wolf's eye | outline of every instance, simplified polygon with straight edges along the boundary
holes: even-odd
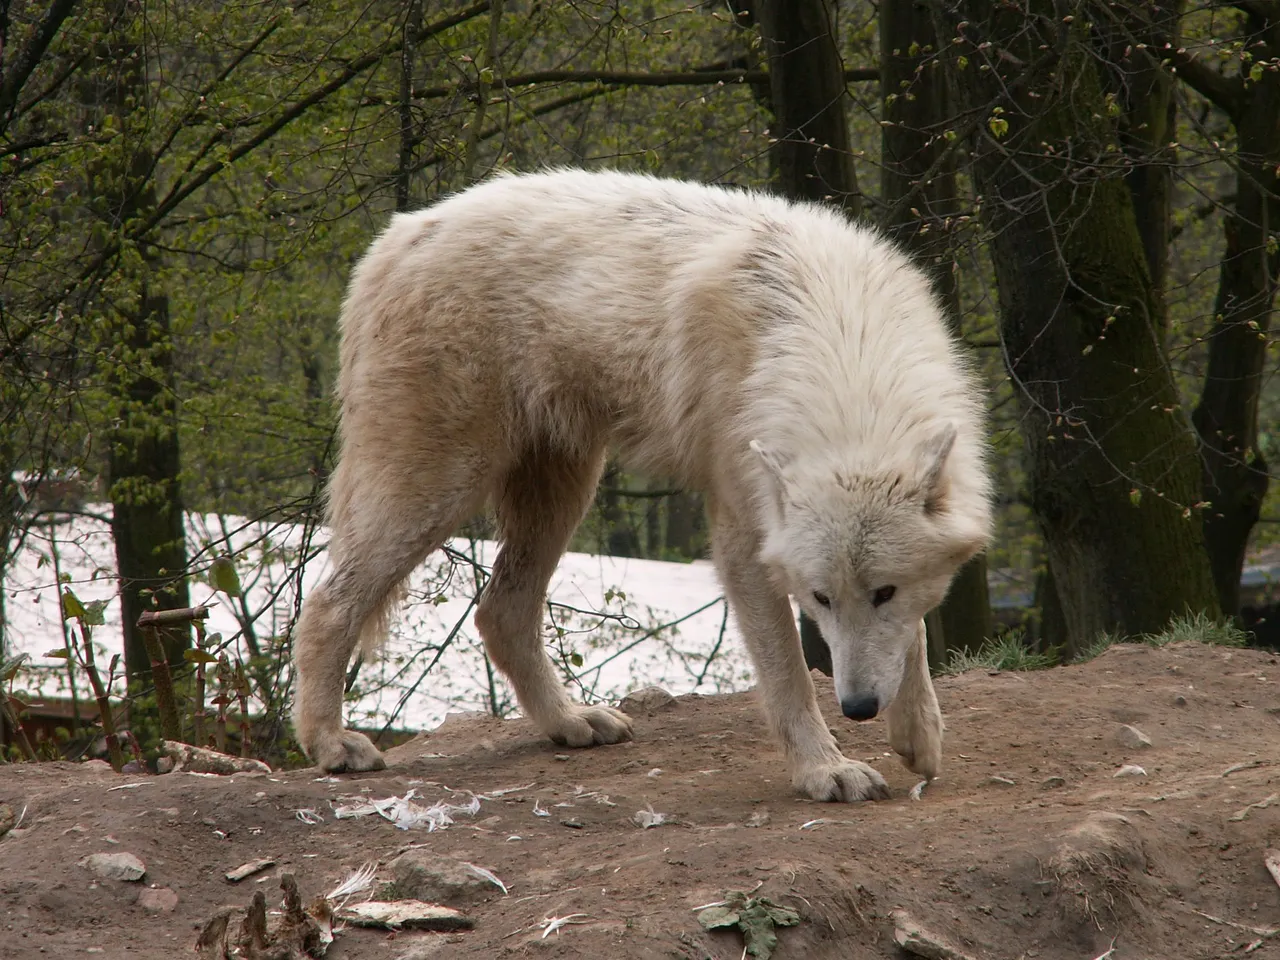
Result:
[[[872,600],[874,607],[878,607],[892,600],[896,592],[896,587],[891,585],[880,587],[874,592]]]
[[[825,608],[829,608],[831,603],[830,599],[826,594],[819,592],[814,592],[813,597],[816,602]]]

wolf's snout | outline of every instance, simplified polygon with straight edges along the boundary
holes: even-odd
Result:
[[[842,698],[841,703],[842,710],[845,716],[856,721],[863,721],[872,719],[877,715],[879,708],[879,700],[875,694],[863,694]]]

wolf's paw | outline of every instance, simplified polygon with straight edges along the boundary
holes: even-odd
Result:
[[[940,710],[935,702],[900,711],[891,706],[887,712],[888,736],[890,745],[909,769],[929,780],[936,778],[941,771],[943,735],[944,726]]]
[[[385,759],[367,736],[356,732],[343,730],[317,737],[307,750],[308,754],[323,771],[330,773],[336,773],[383,770],[386,766]]]
[[[573,747],[588,747],[604,744],[613,744],[632,739],[632,721],[628,716],[613,708],[600,706],[584,706],[574,705],[545,731],[549,738],[558,745]]]
[[[864,763],[840,758],[838,762],[814,764],[799,771],[793,776],[793,784],[800,793],[814,800],[826,802],[852,802],[887,799],[889,795],[889,789],[884,779],[875,769]]]

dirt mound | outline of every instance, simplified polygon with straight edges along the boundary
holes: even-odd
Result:
[[[948,729],[944,775],[915,802],[907,796],[916,779],[887,752],[882,722],[853,725],[830,710],[828,720],[847,753],[878,766],[894,791],[888,802],[845,807],[797,799],[750,695],[681,698],[637,710],[635,743],[564,753],[523,723],[464,716],[391,752],[386,772],[324,779],[313,770],[266,775],[121,777],[93,764],[0,767],[0,798],[22,816],[0,843],[0,957],[10,960],[92,953],[135,960],[190,955],[202,927],[224,907],[247,908],[258,890],[278,909],[282,874],[293,874],[305,904],[372,862],[374,884],[349,903],[411,883],[463,910],[475,928],[461,932],[386,931],[338,924],[328,958],[517,957],[739,959],[745,946],[740,928],[706,931],[695,908],[724,903],[736,890],[778,914],[776,958],[901,957],[894,933],[908,918],[968,958],[1093,958],[1115,945],[1114,958],[1280,956],[1280,889],[1264,867],[1264,852],[1279,845],[1280,778],[1280,660],[1264,651],[1184,646],[1118,646],[1091,663],[1036,673],[970,673],[937,682]],[[131,853],[146,863],[142,881],[108,880],[80,863],[97,853]],[[260,858],[274,863],[234,884],[224,874]],[[823,709],[835,703],[823,680]]]

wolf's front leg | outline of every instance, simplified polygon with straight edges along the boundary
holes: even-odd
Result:
[[[843,757],[818,708],[813,683],[806,667],[790,601],[773,582],[756,555],[758,547],[755,535],[717,512],[713,534],[716,559],[730,603],[736,615],[754,665],[762,705],[774,734],[782,743],[794,787],[802,794],[818,801],[850,802],[888,798],[888,787],[881,775],[869,765]]]
[[[897,697],[885,712],[890,745],[908,768],[929,780],[936,778],[941,770],[944,723],[928,668],[925,623],[920,621],[917,640],[909,652],[901,685]]]

